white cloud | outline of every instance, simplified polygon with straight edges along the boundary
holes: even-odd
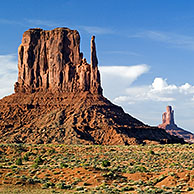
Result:
[[[25,18],[19,21],[14,20],[10,20],[2,18],[0,18],[0,24],[14,25],[18,25],[30,27],[31,28],[36,27],[46,27],[50,28],[64,26],[65,23],[65,28],[68,23],[67,21],[61,21],[49,20],[35,19]],[[82,31],[86,32],[90,34],[114,34],[115,32],[113,29],[105,27],[98,26],[94,26],[76,25],[72,25],[71,23],[70,27],[71,29],[71,27],[76,29],[80,29],[80,31]]]
[[[173,84],[168,84],[166,79],[159,78],[155,78],[152,84],[147,86],[130,87],[126,89],[125,98],[121,98],[121,96],[115,98],[115,102],[119,103],[120,98],[123,103],[123,99],[129,100],[132,101],[151,101],[168,102],[177,101],[181,99],[182,102],[186,101],[190,103],[192,99],[194,94],[194,86],[191,85],[187,83],[179,86],[177,86]]]
[[[24,19],[25,22],[29,24],[27,25],[30,25],[34,27],[41,26],[49,27],[64,26],[58,22],[50,20],[46,20],[36,19]]]
[[[17,78],[17,60],[16,55],[0,55],[0,89],[0,98],[4,97],[4,96],[12,93],[13,91],[13,86]]]
[[[190,50],[194,50],[194,36],[189,36],[180,34],[165,32],[153,31],[149,31],[145,31],[144,32],[138,33],[134,35],[130,35],[127,37],[132,38],[147,38],[152,40],[161,42],[166,43],[174,47],[190,49]]]
[[[164,80],[161,78],[155,78],[154,82],[152,84],[153,89],[157,90],[161,90],[168,86],[166,80]]]
[[[19,21],[14,20],[10,20],[2,18],[0,18],[0,24],[4,24],[13,25],[23,25],[23,23]]]
[[[80,29],[85,31],[86,32],[90,34],[114,34],[114,30],[108,28],[96,26],[79,26]]]
[[[135,52],[123,50],[114,50],[110,51],[101,51],[102,53],[108,55],[106,54],[110,55],[108,54],[113,55],[122,55],[137,56],[143,56],[140,54]]]
[[[100,66],[99,69],[101,73],[102,85],[105,90],[104,91],[105,96],[110,96],[113,98],[120,94],[122,95],[125,91],[125,89],[129,87],[137,78],[143,74],[148,72],[149,70],[149,66],[145,64],[140,64],[142,65],[128,66]]]
[[[49,27],[49,28],[51,27],[64,26],[64,22],[60,22],[60,23],[57,21],[50,20],[34,19],[25,18],[19,21],[13,20],[11,20],[0,18],[0,24],[15,25],[17,25],[26,26],[30,28],[34,27],[38,28],[36,27]]]
[[[133,81],[142,74],[148,71],[149,69],[149,67],[145,64],[140,64],[142,65],[130,66],[101,66],[100,69],[103,74],[111,75],[115,76],[124,77],[122,78],[127,78],[131,81]]]
[[[194,86],[190,85],[189,83],[185,83],[185,84],[179,87],[179,89],[180,93],[184,93],[186,95],[190,94],[194,94]]]

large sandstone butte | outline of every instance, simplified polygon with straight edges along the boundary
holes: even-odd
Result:
[[[15,85],[15,92],[18,93],[20,92],[25,93],[32,93],[38,91],[50,91],[54,93],[58,91],[63,92],[69,92],[78,93],[82,91],[89,91],[93,94],[102,94],[102,89],[100,85],[100,75],[97,66],[98,62],[96,54],[95,42],[95,38],[93,35],[91,42],[91,64],[88,64],[84,58],[83,60],[83,55],[80,51],[80,38],[79,33],[75,30],[71,30],[67,28],[57,28],[50,31],[45,31],[41,29],[31,29],[25,32],[23,36],[22,43],[19,47],[18,52],[18,81]]]
[[[161,123],[158,127],[166,130],[169,134],[177,136],[184,139],[186,142],[190,143],[194,143],[194,134],[192,134],[192,133],[185,130],[179,127],[175,124],[174,117],[174,111],[171,106],[167,106],[166,109],[166,113],[165,111],[162,115],[162,125]]]
[[[125,145],[143,143],[173,143],[184,142],[183,140],[168,134],[162,129],[148,126],[124,112],[122,108],[113,104],[103,96],[98,68],[98,63],[95,44],[95,37],[93,36],[91,40],[91,61],[89,65],[80,50],[80,37],[78,31],[65,28],[57,28],[50,31],[45,31],[41,29],[30,29],[24,33],[21,45],[18,50],[18,80],[15,84],[15,93],[0,100],[0,143],[54,143],[79,144]]]

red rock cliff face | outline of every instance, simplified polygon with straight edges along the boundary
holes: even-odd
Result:
[[[29,29],[28,31],[24,32],[22,42],[18,49],[18,80],[15,84],[15,92],[32,93],[38,91],[53,91],[72,92],[89,91],[96,94],[102,94],[102,90],[100,82],[100,76],[97,65],[98,61],[96,55],[95,41],[95,37],[92,37],[91,44],[91,64],[87,64],[86,59],[83,59],[83,55],[80,51],[80,38],[79,33],[75,30],[71,30],[67,28],[57,28],[50,31],[45,31],[41,29]]]

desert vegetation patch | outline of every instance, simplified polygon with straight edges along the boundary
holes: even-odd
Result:
[[[163,145],[145,145],[117,146],[85,145],[56,145],[50,144],[46,145],[10,144],[0,144],[0,193],[89,193],[176,193],[194,193],[194,146],[187,144],[183,145],[179,144]]]

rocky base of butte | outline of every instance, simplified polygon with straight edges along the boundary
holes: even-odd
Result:
[[[91,44],[91,61],[89,65],[80,50],[80,37],[78,31],[65,28],[57,28],[50,31],[45,31],[41,29],[31,29],[25,32],[23,36],[22,43],[18,50],[18,80],[15,85],[15,93],[0,100],[0,143],[53,143],[78,144],[123,145],[145,143],[184,143],[183,139],[168,134],[165,130],[155,127],[151,127],[146,125],[124,112],[122,108],[113,104],[102,95],[102,91],[95,44],[95,37],[92,37]]]

